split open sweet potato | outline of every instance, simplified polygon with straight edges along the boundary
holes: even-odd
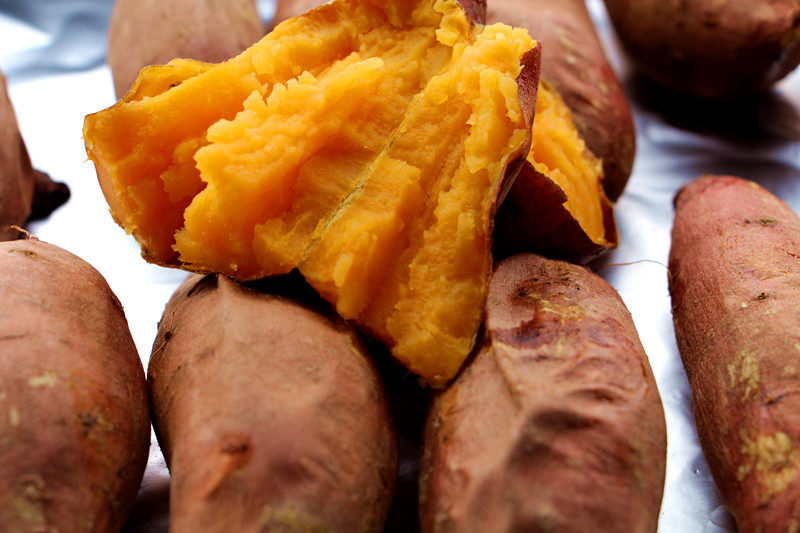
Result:
[[[115,219],[138,239],[148,261],[251,279],[297,270],[340,312],[391,346],[393,355],[430,383],[438,386],[453,377],[474,344],[491,269],[491,236],[495,210],[528,152],[538,78],[539,48],[526,32],[503,25],[477,26],[471,17],[482,12],[482,3],[450,0],[340,0],[284,23],[236,59],[214,66],[183,61],[145,71],[126,98],[108,110],[87,117],[83,135]]]

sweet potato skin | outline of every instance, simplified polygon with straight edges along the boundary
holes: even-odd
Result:
[[[148,457],[150,429],[145,377],[120,304],[100,274],[82,260],[55,246],[33,240],[0,243],[0,427],[0,492],[4,499],[0,511],[0,531],[119,532],[136,497]]]
[[[43,218],[47,216],[69,198],[69,190],[65,184],[53,182],[46,174],[33,169],[27,150],[19,130],[15,113],[8,94],[7,80],[0,71],[0,242],[20,238],[23,234],[11,226],[23,226],[27,220]]]
[[[248,289],[222,276],[192,276],[179,288],[165,309],[148,371],[154,426],[172,474],[170,501],[172,531],[381,531],[391,499],[397,470],[396,437],[380,379],[356,334],[340,320],[333,320],[288,299]]]
[[[108,63],[112,71],[117,99],[123,97],[132,86],[140,70],[146,66],[165,64],[176,57],[208,62],[219,62],[235,56],[263,36],[265,31],[254,0],[116,0],[113,8],[108,31]]]
[[[661,84],[699,97],[712,98],[765,89],[794,69],[800,61],[800,4],[793,0],[730,0],[723,2],[704,0],[605,0],[605,4],[619,38],[639,70],[645,75]]]
[[[426,430],[420,482],[423,531],[655,531],[663,489],[666,457],[666,431],[663,410],[652,372],[627,309],[609,283],[581,267],[532,255],[517,255],[498,264],[490,289],[482,348],[450,387],[434,399]]]
[[[556,87],[572,112],[578,130],[593,154],[603,160],[604,188],[609,199],[614,202],[622,193],[632,171],[636,149],[636,131],[627,97],[605,54],[593,23],[583,0],[490,0],[487,12],[487,23],[502,22],[527,29],[543,45],[542,77]]]
[[[698,434],[712,474],[725,504],[734,516],[740,531],[795,531],[800,524],[800,423],[797,418],[800,402],[796,393],[800,386],[800,324],[796,318],[800,299],[800,219],[786,204],[755,183],[728,176],[704,176],[684,187],[678,194],[669,263],[670,288],[677,341],[693,394]]]

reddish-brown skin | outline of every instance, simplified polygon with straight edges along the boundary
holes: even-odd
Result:
[[[565,192],[554,181],[538,171],[526,160],[509,195],[498,211],[494,230],[495,256],[503,257],[522,251],[534,251],[548,257],[583,264],[587,263],[618,244],[619,238],[613,211],[613,206],[605,196],[600,198],[603,215],[605,241],[598,243],[589,238],[579,223],[563,206],[567,199]]]
[[[52,181],[48,175],[33,169],[28,153],[18,127],[16,116],[8,95],[7,80],[0,71],[0,242],[20,238],[23,234],[11,226],[23,226],[27,220],[43,218],[69,199],[69,190],[66,185]]]
[[[570,109],[579,132],[593,154],[603,160],[604,188],[609,199],[614,202],[622,193],[632,171],[636,148],[636,132],[627,97],[607,58],[583,0],[489,0],[487,15],[487,23],[502,22],[527,29],[533,37],[543,44],[542,77],[556,88]]]
[[[0,495],[0,532],[119,532],[136,496],[149,455],[150,428],[145,377],[121,305],[101,275],[88,264],[58,247],[34,240],[0,242]]]
[[[670,286],[677,341],[693,393],[696,422],[703,451],[723,500],[735,518],[741,532],[797,531],[800,526],[800,326],[800,218],[783,202],[753,182],[726,176],[705,176],[684,187],[677,196],[669,264]]]
[[[132,86],[140,70],[146,66],[164,64],[175,58],[191,59],[208,62],[220,62],[235,56],[261,38],[266,33],[254,0],[116,0],[112,11],[108,33],[108,63],[112,71],[117,99],[123,97]]]
[[[154,426],[171,471],[170,518],[172,532],[319,531],[366,532],[381,531],[392,498],[397,468],[397,443],[381,380],[355,332],[340,320],[327,317],[286,298],[249,289],[221,276],[192,276],[177,291],[165,309],[148,371]]]
[[[636,65],[645,75],[666,86],[701,97],[712,98],[764,89],[793,70],[800,61],[800,2],[792,0],[604,0],[619,38]]]
[[[665,478],[666,430],[663,410],[654,378],[630,316],[613,287],[583,267],[530,255],[518,255],[499,263],[490,288],[482,348],[449,389],[435,397],[426,430],[420,477],[422,530],[428,532],[577,531],[655,532]]]

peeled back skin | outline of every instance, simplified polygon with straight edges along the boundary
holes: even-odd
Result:
[[[611,20],[621,42],[638,69],[648,77],[665,86],[703,98],[716,98],[766,89],[793,70],[800,62],[800,3],[794,0],[604,0]]]
[[[120,531],[134,503],[147,462],[150,440],[150,420],[144,371],[120,304],[102,276],[86,262],[58,247],[35,240],[18,240],[0,243],[0,492],[3,504],[0,508],[0,529],[4,532],[82,532],[115,533]]]
[[[167,304],[147,372],[156,432],[170,469],[170,530],[175,532],[286,531],[381,532],[394,491],[397,466],[396,436],[380,376],[354,330],[335,317],[329,317],[287,298],[248,289],[223,276],[195,276],[185,281]]]
[[[24,142],[20,133],[15,113],[8,94],[7,80],[0,71],[0,241],[14,240],[22,237],[23,233],[11,226],[23,227],[27,221],[46,217],[69,198],[70,192],[66,185],[52,181],[48,175],[33,168]]]
[[[603,185],[610,200],[616,201],[623,191],[632,171],[636,148],[636,131],[628,99],[620,82],[608,61],[590,15],[583,0],[490,0],[487,13],[488,23],[502,22],[518,27],[527,28],[543,45],[542,77],[550,82],[561,95],[571,111],[578,130],[593,154],[602,160],[604,175]]]
[[[572,120],[572,114],[556,90],[545,81],[541,79],[537,97],[537,106],[533,129],[533,143],[532,148],[508,196],[498,211],[494,236],[496,257],[526,252],[533,252],[553,258],[584,264],[618,245],[619,239],[613,212],[613,206],[606,196],[602,186],[603,176],[602,165],[586,147]]]
[[[525,253],[500,262],[491,283],[486,310],[485,337],[479,351],[447,390],[436,395],[428,419],[420,468],[421,518],[423,532],[587,531],[630,532],[656,532],[666,468],[666,427],[663,409],[652,371],[629,313],[613,288],[604,279],[579,266]]]
[[[695,417],[700,443],[722,500],[735,518],[739,532],[796,531],[800,525],[800,383],[800,319],[800,218],[782,201],[754,182],[728,176],[704,176],[685,186],[677,195],[669,263],[669,282],[677,342],[693,394]]]
[[[214,66],[182,61],[145,71],[129,95],[113,108],[86,117],[85,141],[115,219],[137,238],[148,261],[203,272],[218,272],[244,281],[297,270],[345,318],[353,321],[390,346],[394,356],[434,386],[451,380],[474,344],[491,271],[491,237],[495,210],[528,154],[538,79],[539,47],[524,31],[503,25],[474,25],[468,14],[480,11],[480,4],[460,4],[453,0],[339,0],[284,23],[236,59]]]
[[[220,62],[235,56],[264,36],[265,29],[257,8],[256,0],[116,0],[111,15],[108,32],[108,55],[107,60],[113,76],[117,98],[122,98],[132,86],[142,68],[151,65],[160,65],[178,57],[206,62]]]

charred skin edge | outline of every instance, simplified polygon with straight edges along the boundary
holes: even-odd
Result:
[[[657,385],[629,313],[611,285],[582,267],[525,253],[502,261],[497,268],[489,296],[483,342],[471,360],[447,390],[436,395],[427,421],[420,473],[420,511],[423,532],[454,531],[656,531],[666,469],[666,424]]]
[[[682,2],[604,0],[612,23],[628,55],[642,74],[659,84],[696,97],[708,99],[737,96],[764,90],[793,71],[800,61],[800,4],[791,0],[737,0],[719,3],[708,0],[689,0]]]
[[[24,233],[11,227],[16,226],[22,227],[27,222],[45,218],[69,199],[70,191],[66,184],[52,181],[48,175],[33,168],[26,146],[20,132],[14,110],[8,94],[7,80],[0,71],[0,137],[0,200],[0,241],[24,238]]]
[[[677,342],[693,394],[696,424],[703,451],[722,500],[734,516],[740,531],[790,531],[800,525],[800,426],[797,417],[800,401],[794,392],[800,388],[800,374],[796,372],[800,333],[796,316],[800,298],[800,218],[785,203],[755,183],[731,176],[703,176],[683,187],[677,195],[669,263],[669,283]]]
[[[603,161],[604,178],[603,185],[607,196],[613,203],[621,196],[632,172],[636,149],[636,129],[628,98],[606,56],[593,22],[583,0],[491,0],[487,16],[489,23],[502,22],[527,29],[543,46],[542,76],[554,85],[572,112],[576,126],[591,152]]]
[[[614,205],[604,196],[600,197],[606,238],[601,242],[596,242],[589,237],[578,222],[562,205],[568,200],[565,192],[547,176],[536,170],[530,162],[524,161],[517,182],[517,186],[502,205],[497,214],[494,237],[495,242],[494,253],[495,257],[503,258],[527,250],[552,258],[582,264],[590,262],[618,244],[619,236],[614,215]],[[525,199],[538,198],[535,214],[531,212],[530,204]],[[515,199],[515,192],[523,196],[521,200]]]
[[[274,287],[250,288],[218,275],[192,275],[176,291],[166,306],[147,373],[154,427],[172,475],[171,524],[177,531],[226,530],[334,531],[381,531],[390,505],[397,474],[397,436],[381,377],[358,336],[298,279],[286,279]],[[216,316],[228,317],[227,325],[217,321]],[[278,289],[278,296],[263,290]]]
[[[150,422],[145,375],[120,303],[100,274],[85,261],[55,246],[33,239],[0,243],[0,374],[0,404],[4,416],[0,417],[0,489],[5,504],[0,508],[0,523],[4,531],[53,531],[57,530],[111,532],[120,531],[134,503],[146,467],[150,445]]]

